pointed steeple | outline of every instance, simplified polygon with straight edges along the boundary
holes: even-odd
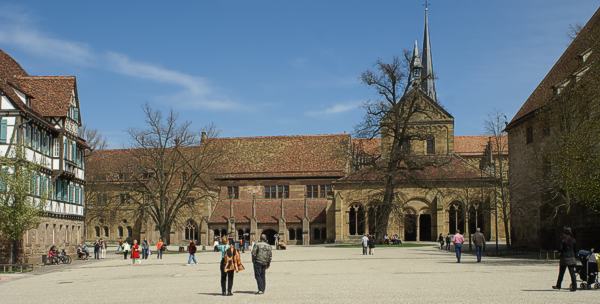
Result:
[[[421,74],[422,80],[422,90],[435,101],[437,101],[437,99],[434,80],[435,80],[432,62],[431,47],[429,34],[428,15],[428,5],[426,0],[425,7],[425,22],[423,42],[423,49],[422,62],[423,70]]]
[[[410,65],[409,86],[407,87],[407,91],[418,85],[419,81],[421,77],[422,65],[418,47],[418,43],[415,39]]]

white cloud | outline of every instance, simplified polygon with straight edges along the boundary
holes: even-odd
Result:
[[[18,8],[7,6],[0,6],[0,43],[18,48],[23,51],[36,56],[59,60],[73,65],[106,69],[112,72],[136,78],[148,80],[159,83],[173,85],[179,87],[179,91],[173,92],[167,95],[157,97],[158,102],[167,102],[171,105],[184,108],[216,110],[240,110],[245,108],[237,103],[230,100],[221,94],[209,83],[207,79],[171,69],[152,63],[137,61],[124,54],[112,51],[95,52],[87,45],[83,43],[56,38],[35,28],[31,22],[32,18]]]
[[[319,116],[334,115],[352,111],[360,107],[364,103],[359,101],[352,101],[354,102],[338,103],[334,104],[319,111],[311,111],[304,113],[308,116],[312,116],[314,117]]]
[[[55,59],[79,65],[90,65],[94,63],[94,54],[86,44],[55,38],[47,34],[41,32],[34,28],[32,24],[27,21],[29,19],[26,14],[16,9],[10,7],[0,6],[0,15],[0,43],[17,47],[22,50],[33,55]]]

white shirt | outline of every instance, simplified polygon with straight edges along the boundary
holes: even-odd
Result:
[[[362,245],[365,247],[369,246],[368,245],[368,242],[369,240],[367,236],[363,236],[361,240],[362,241]]]

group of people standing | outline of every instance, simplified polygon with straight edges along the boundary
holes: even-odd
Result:
[[[214,247],[220,253],[221,257],[220,266],[219,265],[221,276],[221,288],[223,296],[233,296],[232,290],[233,286],[234,274],[245,269],[241,261],[240,253],[234,244],[229,241],[227,237],[222,237],[220,243]],[[258,290],[256,294],[264,294],[266,285],[266,278],[265,274],[270,265],[272,258],[272,253],[271,246],[267,242],[267,237],[263,234],[260,239],[260,241],[254,244],[252,248],[252,259],[255,277],[257,284]]]
[[[107,248],[107,244],[105,240],[101,238],[100,240],[96,239],[96,240],[93,245],[94,249],[94,259],[105,259],[106,257]]]
[[[445,246],[447,251],[450,251],[451,245],[454,245],[454,249],[457,261],[457,263],[461,263],[462,249],[465,239],[458,228],[453,236],[449,232],[445,238],[440,232],[438,238],[438,242],[440,245],[440,250],[443,250]],[[471,235],[471,240],[475,246],[475,250],[477,261],[477,263],[480,263],[482,259],[482,255],[485,247],[486,242],[485,237],[480,228],[476,228],[476,232]]]
[[[363,251],[362,252],[363,255],[372,255],[374,254],[375,244],[375,238],[373,235],[369,235],[365,234],[361,239],[361,243]]]
[[[142,259],[146,261],[151,254],[150,243],[145,238],[139,245],[137,240],[133,240],[133,244],[131,246],[127,240],[120,243],[118,251],[123,253],[124,259],[126,260],[131,257],[133,265],[140,264]],[[156,245],[157,259],[162,259],[163,254],[166,249],[167,248],[161,238]]]

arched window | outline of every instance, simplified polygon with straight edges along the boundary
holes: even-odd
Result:
[[[184,236],[185,240],[194,241],[198,241],[198,227],[195,221],[191,219],[189,219],[186,224],[184,230]]]
[[[431,136],[427,138],[426,143],[426,150],[428,155],[436,154],[435,153],[435,138],[432,136]]]
[[[296,240],[296,238],[295,229],[291,228],[289,230],[289,240]]]
[[[124,231],[122,226],[119,226],[118,228],[118,232],[117,234],[119,238],[123,238],[124,235],[123,231]]]
[[[465,231],[464,226],[465,212],[461,202],[453,202],[448,210],[449,222],[449,232],[452,234],[456,233],[457,230],[460,230],[463,234]]]
[[[127,237],[130,238],[132,237],[132,228],[131,226],[127,226]]]
[[[103,228],[104,232],[104,237],[109,237],[109,230],[108,226],[104,226]]]
[[[100,228],[101,227],[97,226],[95,228],[95,233],[96,237],[100,237]]]
[[[364,234],[365,230],[365,214],[364,207],[359,204],[355,204],[350,206],[348,214],[349,214],[349,235],[360,235]]]
[[[319,240],[321,239],[320,230],[319,228],[315,228],[314,230],[313,228],[313,237],[315,240]]]

